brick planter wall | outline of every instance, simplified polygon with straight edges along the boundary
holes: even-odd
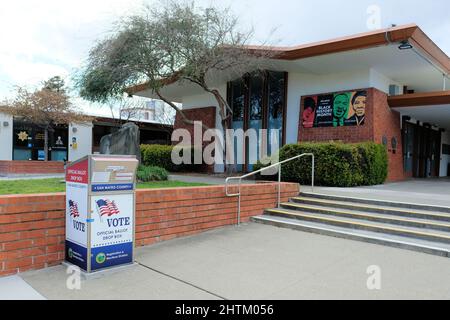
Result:
[[[57,161],[0,161],[0,176],[6,176],[20,174],[57,174],[64,173],[64,163]]]
[[[59,264],[64,260],[65,220],[65,193],[56,194],[0,196],[0,276],[9,275],[34,269],[39,269]],[[236,223],[237,203],[237,198],[226,198],[224,186],[208,186],[187,188],[138,190],[136,202],[136,246],[150,245],[157,242],[194,234]],[[242,187],[241,217],[243,222],[247,222],[251,216],[261,215],[264,209],[276,207],[277,197],[277,184],[268,184],[246,185]],[[283,183],[282,188],[282,201],[299,194],[299,186],[295,184]]]

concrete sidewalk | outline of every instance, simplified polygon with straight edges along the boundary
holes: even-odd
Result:
[[[16,275],[17,276],[12,276],[0,278],[0,300],[43,300],[46,299],[28,284],[20,277]]]
[[[350,188],[340,188],[316,187],[313,192],[325,194],[368,199],[381,200],[431,205],[442,206],[446,206],[450,207],[450,178],[441,178],[439,179],[411,179],[411,180],[375,186]],[[307,186],[301,186],[301,191],[306,192],[311,192],[311,187]]]
[[[137,249],[137,262],[141,265],[96,279],[82,280],[81,290],[69,290],[66,286],[67,275],[63,266],[22,274],[21,278],[47,299],[450,299],[450,259],[381,246],[250,223],[237,227],[229,227],[186,238],[174,240],[147,247]],[[376,265],[381,269],[381,290],[371,290],[367,289],[368,267]]]

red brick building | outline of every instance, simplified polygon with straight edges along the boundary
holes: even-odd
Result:
[[[211,78],[216,82],[209,84],[226,96],[233,111],[230,127],[234,129],[265,129],[269,131],[280,130],[279,145],[307,141],[341,141],[346,143],[372,141],[386,145],[389,155],[389,181],[403,180],[408,177],[431,177],[448,176],[450,163],[450,92],[446,88],[450,71],[450,58],[417,26],[412,24],[296,47],[270,48],[276,51],[274,58],[267,62],[266,72],[246,73],[240,78],[223,72]],[[213,96],[204,93],[201,88],[191,84],[172,83],[163,89],[163,94],[174,101],[182,103],[188,119],[202,121],[210,127],[222,129],[221,119]],[[240,171],[250,171],[253,167],[248,155],[261,147],[259,143],[253,144],[242,138],[235,149],[235,157]],[[144,84],[129,89],[135,95],[153,97]],[[177,118],[175,128],[186,128],[192,131],[192,127]],[[217,163],[213,169],[217,172],[223,171],[223,165]]]

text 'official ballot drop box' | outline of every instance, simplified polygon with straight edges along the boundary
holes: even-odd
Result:
[[[68,165],[66,171],[66,223],[65,260],[89,273],[112,267],[133,263],[135,224],[135,175],[138,162],[135,156],[95,155],[89,155]]]

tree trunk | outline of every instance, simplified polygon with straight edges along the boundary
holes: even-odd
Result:
[[[44,160],[47,161],[48,161],[48,135],[49,129],[48,131],[48,127],[49,126],[45,127],[44,132]]]

